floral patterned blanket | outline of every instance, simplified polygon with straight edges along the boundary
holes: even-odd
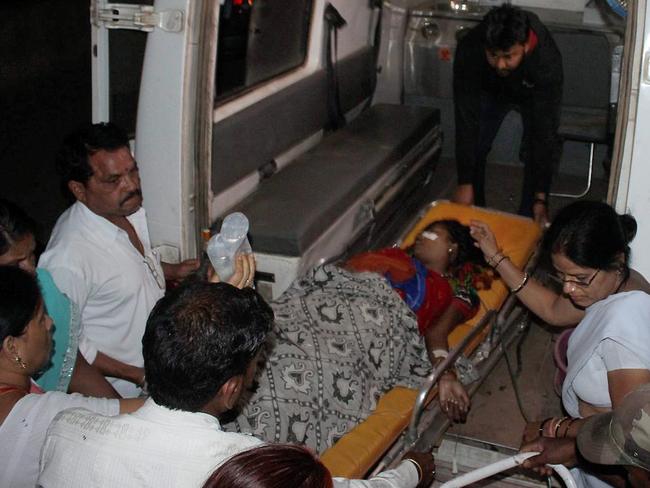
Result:
[[[332,445],[373,411],[380,396],[397,384],[417,388],[430,371],[423,339],[419,334],[415,316],[382,276],[372,273],[354,273],[329,265],[313,268],[305,277],[298,280],[278,300],[271,304],[275,314],[275,325],[264,365],[259,372],[258,385],[235,420],[224,425],[224,429],[250,433],[269,442],[286,442],[303,444],[320,453]]]

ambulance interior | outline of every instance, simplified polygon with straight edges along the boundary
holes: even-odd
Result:
[[[201,248],[200,228],[218,226],[221,217],[233,211],[243,211],[251,221],[250,239],[258,261],[257,287],[267,298],[277,298],[291,282],[315,264],[339,260],[357,251],[400,243],[415,220],[433,202],[450,198],[456,184],[452,82],[452,69],[456,43],[467,30],[476,25],[489,8],[502,3],[492,0],[285,0],[229,0],[197,2],[167,0],[150,2],[158,11],[183,7],[196,29],[186,34],[183,62],[172,60],[173,42],[165,39],[165,32],[98,28],[110,54],[110,84],[95,93],[94,118],[107,115],[134,134],[153,242],[171,258],[187,258]],[[628,108],[633,59],[626,46],[641,42],[629,31],[637,12],[625,12],[625,3],[612,0],[519,0],[511,3],[534,11],[550,29],[563,56],[564,80],[561,132],[565,142],[549,200],[551,214],[576,199],[607,200],[621,210],[642,208],[619,182],[634,175],[620,122]],[[436,446],[440,482],[517,451],[525,421],[561,414],[554,361],[559,335],[524,311],[508,312],[508,332],[491,344],[496,354],[484,374],[473,386],[472,409],[466,423],[451,425],[434,412],[419,443]],[[490,155],[486,179],[488,207],[516,214],[522,177],[519,150],[522,128],[520,115],[512,111],[503,123]],[[484,486],[546,486],[547,480],[509,471]],[[362,475],[392,464],[408,443],[406,429]],[[176,86],[159,82],[165,72],[152,72],[163,63],[179,79]],[[164,99],[177,117],[168,129],[165,108]],[[179,189],[163,182],[180,180]]]

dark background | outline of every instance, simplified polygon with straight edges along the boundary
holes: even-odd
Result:
[[[89,0],[12,0],[0,2],[0,195],[17,203],[42,225],[41,240],[47,237],[58,216],[67,206],[54,169],[54,157],[65,135],[91,120],[91,83]]]

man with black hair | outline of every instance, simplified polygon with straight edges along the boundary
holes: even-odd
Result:
[[[541,224],[547,223],[547,200],[553,172],[561,156],[561,143],[558,133],[563,80],[562,60],[561,55],[548,30],[535,14],[505,4],[490,10],[481,22],[459,41],[454,62],[454,93],[456,136],[456,160],[458,176],[458,185],[453,198],[457,203],[485,205],[485,164],[493,141],[506,114],[514,108],[521,112],[524,128],[520,157],[524,163],[524,177],[519,214],[532,216]]]
[[[239,289],[224,283],[193,282],[182,285],[161,299],[150,314],[143,340],[143,350],[150,397],[141,408],[132,414],[108,418],[79,408],[60,413],[52,423],[42,450],[38,486],[45,488],[84,488],[89,485],[126,488],[139,487],[200,488],[217,466],[233,455],[263,443],[250,435],[222,431],[218,418],[238,405],[243,392],[252,385],[259,354],[265,344],[273,322],[273,311],[256,292],[249,288]],[[336,479],[334,487],[411,488],[430,485],[433,480],[434,464],[431,454],[411,452],[400,466],[367,481]]]
[[[59,289],[78,306],[82,325],[79,349],[86,360],[104,374],[123,397],[137,397],[144,379],[141,340],[149,312],[165,292],[165,279],[180,279],[199,266],[195,259],[178,264],[162,263],[159,256],[151,249],[145,212],[143,208],[138,167],[131,153],[127,134],[112,122],[90,125],[67,137],[57,159],[57,166],[63,185],[77,201],[58,218],[45,252],[40,258],[39,267],[49,270]]]

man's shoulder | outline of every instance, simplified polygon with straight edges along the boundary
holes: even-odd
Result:
[[[64,432],[75,432],[85,436],[94,433],[99,433],[116,428],[127,421],[127,416],[123,414],[114,416],[105,415],[100,413],[94,412],[85,407],[76,406],[61,411],[55,416],[48,430],[48,436],[55,436]]]

